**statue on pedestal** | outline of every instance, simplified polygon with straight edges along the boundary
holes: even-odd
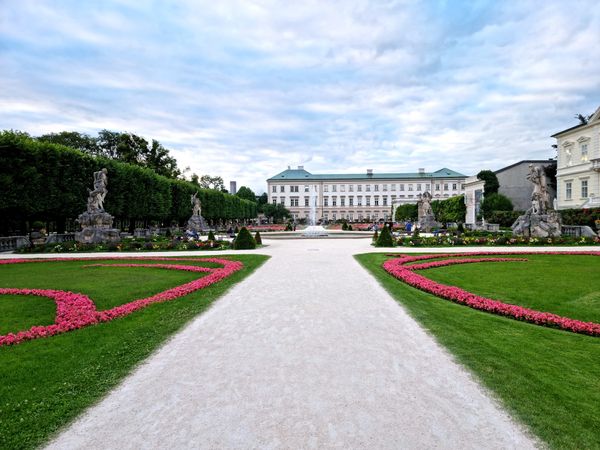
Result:
[[[419,201],[417,202],[418,210],[418,225],[421,230],[429,233],[432,229],[440,227],[440,224],[436,220],[431,206],[432,196],[427,190],[426,192],[419,196]]]
[[[527,178],[534,186],[531,198],[531,206],[523,215],[518,218],[512,226],[513,233],[519,235],[530,237],[559,237],[561,234],[561,219],[559,214],[555,211],[551,209],[546,177],[542,167],[530,164]]]
[[[191,195],[192,215],[188,222],[187,227],[189,231],[198,233],[199,232],[207,231],[210,229],[205,220],[201,215],[201,201],[198,197],[198,192]]]
[[[93,190],[88,189],[87,210],[79,216],[77,220],[83,229],[76,233],[75,239],[79,242],[90,243],[119,242],[120,238],[119,230],[112,228],[113,220],[113,216],[105,212],[103,203],[107,193],[108,178],[107,175],[107,169],[103,168],[93,174]]]

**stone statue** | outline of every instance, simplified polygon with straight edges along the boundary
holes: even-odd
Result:
[[[424,231],[429,232],[433,229],[440,227],[440,223],[436,222],[434,214],[431,206],[432,196],[427,190],[426,192],[419,196],[419,201],[417,202],[418,210],[418,222],[417,224],[420,229]]]
[[[542,167],[530,164],[527,179],[532,182],[534,186],[531,198],[531,206],[525,213],[516,220],[512,226],[513,233],[517,235],[542,238],[551,237],[559,237],[561,234],[561,217],[557,212],[551,209],[547,185],[546,177]]]
[[[545,214],[549,206],[549,200],[548,191],[545,173],[541,167],[530,164],[529,167],[529,173],[526,178],[533,183],[534,187],[532,195],[532,203],[531,212],[535,214]]]
[[[195,192],[191,197],[192,211],[192,215],[195,216],[201,216],[201,202],[199,198],[197,196],[198,192]]]
[[[87,209],[77,219],[81,227],[81,231],[75,233],[75,237],[76,241],[86,243],[96,243],[119,242],[120,238],[120,234],[118,229],[112,228],[113,221],[113,217],[104,210],[103,203],[108,191],[107,188],[108,181],[107,174],[107,169],[103,168],[93,174],[93,190],[88,189]]]
[[[94,184],[93,182],[94,190],[88,190],[89,194],[87,204],[87,211],[90,213],[100,211],[104,211],[103,203],[107,193],[107,183],[108,185],[107,176],[107,169],[103,167],[100,171],[94,172]]]

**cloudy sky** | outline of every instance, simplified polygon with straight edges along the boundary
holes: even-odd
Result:
[[[575,113],[592,113],[600,104],[600,11],[596,1],[476,1],[347,0],[341,1],[212,0],[164,1],[114,0],[90,1],[0,0],[0,129],[19,129],[34,135],[69,130],[93,134],[102,129],[131,132],[161,141],[177,159],[180,167],[190,166],[192,172],[222,176],[227,184],[232,179],[261,193],[266,187],[265,179],[291,166],[302,165],[311,172],[417,171],[420,166],[431,172],[445,166],[469,175],[485,168],[496,169],[525,158],[553,158],[551,134],[576,124]]]

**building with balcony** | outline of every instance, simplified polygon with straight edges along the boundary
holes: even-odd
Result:
[[[267,184],[269,202],[276,204],[283,204],[291,213],[296,220],[306,219],[310,217],[313,207],[318,221],[332,221],[344,219],[352,222],[365,221],[389,220],[396,206],[406,203],[416,203],[420,194],[429,191],[435,199],[443,199],[464,193],[464,182],[467,176],[446,168],[433,172],[426,172],[422,169],[415,173],[377,173],[370,169],[361,174],[313,174],[305,170],[302,165],[295,169],[288,169],[268,179]]]
[[[557,209],[600,207],[600,108],[591,116],[586,122],[559,132],[551,136],[557,139],[558,156],[557,161]]]

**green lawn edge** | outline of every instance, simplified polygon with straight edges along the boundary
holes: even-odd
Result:
[[[492,395],[519,422],[549,448],[600,448],[600,339],[534,325],[479,311],[441,299],[411,287],[392,277],[382,267],[382,263],[390,257],[380,253],[355,254],[355,258],[428,333],[451,353]],[[481,265],[484,276],[490,266]]]
[[[46,443],[71,423],[85,410],[99,401],[160,346],[192,320],[204,312],[233,286],[250,275],[271,257],[266,255],[230,254],[217,256],[244,262],[244,268],[218,283],[173,301],[151,305],[126,317],[48,338],[42,338],[12,346],[0,347],[0,448],[21,449],[36,448]]]

